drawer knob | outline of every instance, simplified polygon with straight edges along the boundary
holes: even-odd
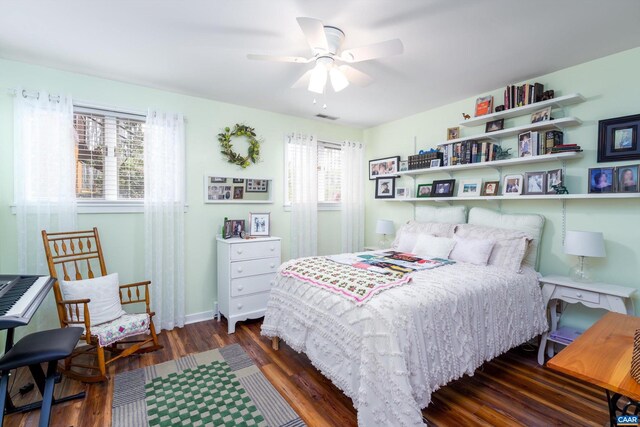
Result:
[[[241,291],[245,288],[243,286],[238,286],[238,291]]]
[[[582,293],[578,293],[575,295],[579,298],[582,298],[583,297]]]
[[[242,309],[243,308],[243,304],[238,304],[237,307],[238,309]]]
[[[237,254],[242,254],[243,252],[243,250],[241,249],[237,249]]]
[[[243,270],[241,267],[237,269],[238,274],[239,273],[242,273],[243,271]]]
[[[276,248],[272,246],[271,248],[270,246],[270,251],[272,251],[272,253],[275,249]]]
[[[275,268],[275,264],[273,262],[270,266],[272,269]]]

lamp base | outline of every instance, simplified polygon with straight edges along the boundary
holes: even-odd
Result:
[[[388,248],[390,244],[389,241],[386,236],[388,235],[384,234],[383,235],[378,244],[380,249],[386,249]]]
[[[580,256],[579,261],[576,265],[571,268],[569,272],[571,279],[575,281],[585,283],[589,283],[593,281],[591,272],[587,265],[586,261],[584,256]]]

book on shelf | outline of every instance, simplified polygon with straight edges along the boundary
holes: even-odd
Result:
[[[526,83],[520,86],[514,85],[508,85],[504,91],[503,98],[505,109],[509,109],[531,104],[542,100],[544,89],[544,85],[539,83]]]
[[[493,96],[485,96],[477,99],[475,109],[475,117],[486,115],[492,113],[493,109]]]
[[[549,339],[567,345],[571,343],[580,336],[583,332],[582,330],[566,326],[562,326],[549,334]]]
[[[566,152],[579,152],[583,151],[580,145],[574,144],[561,144],[550,148],[547,152],[547,153],[552,154]]]

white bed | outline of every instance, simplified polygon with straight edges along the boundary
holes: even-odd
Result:
[[[387,425],[422,425],[421,409],[429,404],[432,391],[465,374],[471,375],[483,363],[545,331],[547,323],[536,273],[532,267],[523,267],[520,274],[497,267],[458,263],[453,265],[415,273],[411,284],[389,289],[375,296],[366,304],[359,306],[340,296],[294,278],[278,275],[273,286],[262,329],[262,335],[282,338],[295,350],[304,352],[318,369],[354,401],[360,426]],[[281,269],[296,261],[283,264]]]

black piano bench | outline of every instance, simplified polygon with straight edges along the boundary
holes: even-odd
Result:
[[[39,422],[39,427],[49,426],[54,387],[58,361],[70,356],[83,332],[83,328],[75,327],[68,327],[60,329],[49,330],[30,334],[19,340],[0,360],[0,371],[1,375],[0,382],[0,426],[2,426],[5,409],[5,404],[7,400],[9,372],[17,368],[28,366],[42,396],[41,411]],[[46,377],[40,364],[48,361]]]

